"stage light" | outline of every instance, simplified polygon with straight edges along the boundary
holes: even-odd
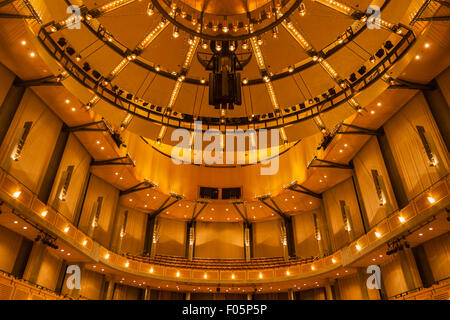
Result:
[[[71,56],[75,54],[75,50],[71,47],[67,47],[66,52]]]
[[[358,81],[357,80],[357,78],[355,73],[352,73],[350,76],[349,80],[352,82]]]
[[[90,65],[88,64],[90,63],[85,62],[83,65],[82,69],[87,72],[89,72],[91,69]]]
[[[366,73],[367,69],[365,66],[362,66],[358,71],[358,72],[360,75],[364,75]]]
[[[384,45],[385,49],[389,50],[388,51],[392,49],[394,47],[391,41],[389,39]]]
[[[60,45],[62,47],[66,46],[67,42],[65,38],[61,37],[57,42],[59,46]]]
[[[93,77],[98,80],[101,76],[101,75],[98,71],[94,70],[92,72]]]
[[[379,49],[376,54],[376,55],[378,58],[382,58],[384,56],[385,52],[383,49]]]

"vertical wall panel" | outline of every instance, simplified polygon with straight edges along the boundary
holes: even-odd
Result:
[[[272,221],[253,223],[253,229],[254,257],[283,257],[283,249],[280,238],[281,234],[280,228],[281,224],[281,220],[276,220]]]
[[[13,82],[15,78],[15,75],[10,71],[2,64],[0,62],[0,106],[1,106]]]
[[[80,295],[89,299],[100,299],[101,292],[103,283],[103,275],[94,272],[89,270],[83,270],[82,274]]]
[[[196,227],[196,238],[195,257],[212,258],[220,258],[225,259],[229,258],[240,259],[244,259],[243,236],[243,225],[239,223],[209,223],[197,222]]]
[[[357,274],[356,274],[340,279],[337,280],[337,285],[338,285],[341,298],[341,300],[362,300],[363,298],[360,285],[360,282]]]
[[[114,223],[114,217],[119,196],[119,191],[113,186],[101,179],[95,176],[91,177],[82,211],[80,222],[80,229],[86,232],[88,231],[93,209],[98,197],[103,197],[101,212],[99,218],[98,225],[95,229],[94,238],[96,240],[104,246],[108,247]]]
[[[50,203],[52,203],[54,207],[68,219],[73,222],[76,207],[77,209],[78,202],[82,200],[82,194],[86,178],[89,171],[91,158],[90,156],[81,144],[73,134],[70,135],[58,170],[55,181],[50,197]],[[63,173],[67,170],[68,166],[74,166],[74,169],[71,178],[65,201],[56,200],[59,195],[55,194],[57,193],[59,184],[62,178]]]
[[[53,254],[54,249],[48,248],[45,253],[42,262],[36,283],[51,290],[55,290],[56,288],[58,279],[62,265],[62,260]]]
[[[450,233],[447,233],[441,236],[431,240],[423,244],[429,264],[430,265],[434,280],[437,281],[450,277]]]
[[[11,174],[34,192],[38,192],[41,183],[53,151],[62,123],[56,116],[31,90],[27,89],[6,136],[0,149],[1,159],[1,166]],[[11,155],[16,137],[27,121],[33,122],[33,123],[20,157],[19,161],[12,161]]]
[[[318,243],[315,237],[315,228],[313,214],[314,216],[314,211],[299,214],[293,217],[293,221],[294,233],[296,252],[297,256],[307,258],[305,257],[318,256],[319,254],[319,250]],[[319,220],[319,213],[316,213],[318,217],[317,219]]]
[[[344,228],[344,223],[340,204],[340,200],[344,200],[349,209],[353,226],[353,231],[356,237],[363,234],[364,230],[361,217],[358,203],[352,179],[348,179],[323,193],[323,201],[327,219],[331,241],[334,251],[345,245],[349,240],[348,232]]]
[[[360,151],[353,160],[356,175],[361,192],[361,196],[366,210],[368,221],[371,227],[376,224],[398,208],[385,164],[376,138],[372,137],[368,142]],[[372,170],[377,170],[379,176],[381,176],[387,191],[386,199],[389,204],[380,207],[380,203],[372,174]]]
[[[21,246],[22,238],[21,236],[7,229],[0,225],[0,270],[8,272],[12,272],[17,255]]]
[[[183,221],[178,221],[169,219],[159,218],[158,217],[160,229],[159,228],[160,237],[157,246],[156,253],[162,255],[185,256],[186,229],[186,223]]]
[[[387,297],[391,297],[396,295],[407,291],[408,289],[401,266],[399,258],[394,256],[391,256],[388,261],[381,265],[381,280],[385,290]]]
[[[127,222],[125,231],[126,233],[123,239],[122,244],[121,251],[124,252],[138,255],[143,253],[144,247],[144,240],[146,228],[147,218],[147,214],[141,212],[137,210],[126,208],[121,206],[118,210],[118,214],[117,227],[114,232],[116,233],[114,237],[118,239],[124,216],[126,209],[128,212]]]
[[[408,199],[411,199],[438,180],[448,171],[448,151],[447,151],[432,115],[423,96],[420,92],[404,106],[392,119],[388,121],[384,127],[387,136],[403,182]],[[416,126],[423,126],[426,132],[430,134],[432,140],[428,143],[434,143],[440,160],[437,167],[430,166],[428,158],[417,130]]]

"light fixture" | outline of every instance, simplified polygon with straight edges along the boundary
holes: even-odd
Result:
[[[64,228],[64,233],[67,233],[70,229],[68,226]]]
[[[20,191],[16,191],[12,194],[13,198],[18,199],[20,196],[22,192]]]
[[[331,260],[333,264],[337,262],[336,261],[333,257]]]
[[[398,218],[401,223],[405,223],[406,221],[406,220],[403,216],[399,216]]]
[[[151,272],[151,275],[154,271],[153,267],[151,267],[149,271],[150,274]]]
[[[425,45],[425,48],[429,48],[430,46],[429,42],[428,44],[427,42]]]
[[[416,60],[420,60],[421,56],[420,55],[416,55],[415,58]]]
[[[311,270],[314,271],[315,269],[315,267],[313,266],[311,266]]]
[[[35,52],[31,52],[30,55],[30,57],[34,58],[36,56]]]
[[[375,236],[378,238],[381,238],[381,234],[379,232],[375,232]]]
[[[48,213],[48,211],[44,210],[46,211],[41,212],[41,216],[44,217],[46,217]]]
[[[427,199],[431,205],[432,204],[436,202],[436,201],[432,196],[428,196]]]
[[[206,273],[204,275],[204,279],[208,279],[206,278],[208,277]]]
[[[180,272],[178,271],[177,270],[176,277],[180,277]]]
[[[24,47],[27,43],[25,40],[22,40],[21,43]]]
[[[263,277],[262,273],[259,273],[259,278],[262,279]]]
[[[84,246],[88,245],[87,244],[87,240],[84,240],[82,244]]]
[[[125,268],[126,266],[128,269],[129,265],[129,263],[128,260],[125,264]]]
[[[104,257],[107,261],[108,260],[110,256],[109,252],[108,254],[107,252]]]
[[[361,250],[361,246],[358,244],[356,244],[355,249],[356,247],[357,251],[360,251]]]

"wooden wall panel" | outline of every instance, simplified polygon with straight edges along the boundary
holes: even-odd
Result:
[[[104,246],[109,248],[109,243],[113,229],[114,221],[119,195],[119,191],[113,186],[101,179],[95,176],[92,176],[89,184],[82,211],[80,222],[80,229],[87,233],[89,227],[92,211],[98,197],[103,197],[102,209],[99,218],[98,225],[95,229],[94,235],[94,239]]]
[[[349,208],[355,237],[361,236],[364,232],[360,211],[352,179],[350,178],[323,193],[323,202],[327,220],[332,246],[334,250],[340,249],[343,246],[350,240],[348,232],[344,228],[344,223],[341,210],[340,200],[344,200],[346,204]]]
[[[15,78],[15,75],[2,64],[0,62],[0,107],[3,102]]]
[[[47,288],[51,290],[55,290],[57,285],[58,278],[61,270],[62,264],[62,260],[56,256],[49,250],[53,249],[48,249],[45,253],[39,272],[37,279],[37,284]]]
[[[38,192],[54,149],[55,144],[62,126],[62,122],[29,88],[25,93],[5,138],[0,148],[1,162],[1,166],[13,176],[29,188],[34,192]],[[33,124],[25,143],[19,160],[15,161],[11,159],[11,155],[15,146],[14,141],[27,121],[32,121]]]
[[[97,273],[89,270],[82,270],[81,286],[80,295],[94,300],[99,299],[101,295],[103,283],[103,275]]]
[[[392,118],[386,123],[384,127],[392,152],[397,164],[399,171],[408,199],[411,199],[437,181],[448,172],[449,168],[448,164],[449,156],[436,124],[425,100],[423,94],[419,93],[412,99]],[[427,156],[416,127],[418,125],[424,127],[426,132],[430,134],[431,138],[430,144],[434,144],[437,150],[438,164],[436,167],[430,166]]]
[[[22,240],[21,236],[7,229],[0,225],[0,270],[2,270],[9,273],[12,272],[14,265],[16,259],[21,245]]]
[[[426,254],[428,260],[433,274],[434,280],[437,281],[450,277],[450,233],[447,233],[441,236],[431,240],[423,244]]]
[[[211,258],[221,258],[225,259],[230,258],[239,259],[243,259],[244,257],[243,225],[239,223],[211,223],[197,222],[196,227],[196,238],[195,257]]]
[[[70,221],[73,222],[75,211],[79,202],[82,201],[82,196],[83,188],[89,172],[91,158],[90,156],[78,140],[73,134],[70,134],[55,180],[55,183],[52,189],[49,202]],[[74,170],[70,182],[65,201],[56,200],[59,195],[57,195],[58,189],[63,173],[67,170],[68,166],[74,166]]]
[[[361,300],[363,299],[359,278],[357,274],[355,274],[350,276],[343,278],[337,280],[337,285],[338,285],[341,298],[341,300]]]
[[[360,189],[362,198],[366,211],[368,220],[370,227],[375,225],[398,208],[397,204],[390,180],[380,149],[377,139],[373,136],[360,151],[353,160],[356,175]],[[386,200],[386,204],[381,207],[371,170],[377,170],[378,174],[382,179],[387,191]]]
[[[404,292],[408,290],[406,281],[405,280],[401,266],[399,258],[394,257],[396,256],[391,256],[388,261],[387,261],[381,265],[381,277],[382,285],[384,286],[387,297],[391,297]]]
[[[253,239],[254,257],[283,257],[283,248],[281,244],[280,238],[281,232],[280,233],[281,220],[276,220],[272,221],[253,223]]]
[[[114,231],[114,238],[119,240],[120,230],[123,222],[124,216],[125,211],[128,210],[128,215],[127,222],[125,230],[126,233],[122,241],[121,252],[131,253],[137,255],[142,254],[144,247],[144,243],[146,232],[147,214],[134,209],[126,208],[120,205],[118,210],[117,225]]]
[[[178,221],[169,219],[159,218],[160,230],[160,236],[156,252],[158,254],[164,255],[181,256],[185,256],[185,252],[186,232],[186,223],[182,221]]]
[[[437,81],[440,89],[446,100],[449,105],[450,105],[450,67],[449,67],[436,78]]]
[[[319,248],[318,243],[315,237],[315,229],[314,220],[313,216],[315,212],[311,211],[312,212],[307,212],[296,215],[293,219],[294,236],[296,252],[297,256],[304,257],[319,256]],[[318,225],[320,213],[316,212]]]

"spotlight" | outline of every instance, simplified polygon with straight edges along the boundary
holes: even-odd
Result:
[[[379,49],[376,54],[376,55],[378,58],[382,58],[384,56],[385,52],[383,49]]]
[[[358,71],[358,72],[360,75],[364,75],[366,73],[367,69],[365,66],[362,66]]]
[[[71,47],[67,47],[66,52],[71,56],[75,54],[75,50]]]
[[[133,94],[129,93],[126,95],[126,99],[131,100],[132,100],[133,96]]]
[[[305,103],[300,103],[300,107],[299,105],[300,109],[305,109],[306,105],[305,107]]]
[[[336,93],[335,89],[334,88],[330,88],[328,91],[330,95],[335,95]]]
[[[372,64],[376,62],[376,58],[373,56],[371,56],[370,59],[370,61]]]
[[[101,76],[101,75],[98,71],[94,70],[93,69],[92,74],[94,77],[94,78],[98,80]]]
[[[62,47],[66,46],[67,42],[65,38],[62,37],[56,42]]]
[[[352,73],[349,79],[351,82],[355,82],[357,80],[356,75],[355,73]]]
[[[318,97],[314,97],[314,101],[317,103],[321,102],[320,101],[320,98]]]
[[[389,51],[390,50],[394,47],[391,41],[389,39],[384,45],[385,49]]]
[[[91,69],[90,65],[86,62],[82,65],[84,66],[82,67],[84,71],[89,72]]]

